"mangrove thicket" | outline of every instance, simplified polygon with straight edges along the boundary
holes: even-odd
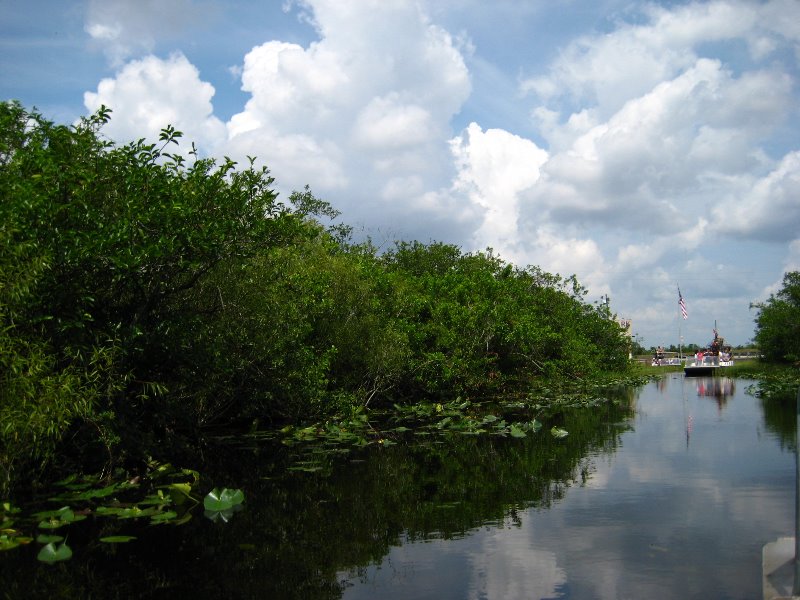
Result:
[[[368,241],[354,243],[335,209],[305,189],[280,199],[267,168],[204,157],[180,145],[181,132],[166,126],[158,140],[116,144],[101,134],[111,115],[106,107],[70,126],[56,124],[14,102],[0,103],[0,489],[8,490],[59,469],[89,470],[134,465],[152,457],[170,461],[196,448],[205,435],[318,419],[359,409],[464,398],[480,402],[543,381],[591,378],[602,372],[626,370],[630,344],[605,304],[590,304],[576,279],[509,264],[490,251],[468,253],[448,243],[401,241],[381,252]]]

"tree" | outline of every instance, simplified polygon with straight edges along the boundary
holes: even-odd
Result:
[[[151,448],[172,439],[176,424],[196,425],[205,398],[214,397],[214,391],[198,392],[210,382],[222,389],[238,376],[218,352],[225,349],[217,343],[220,319],[231,322],[237,288],[230,282],[246,273],[247,264],[274,248],[289,246],[299,238],[319,236],[319,227],[310,224],[311,216],[320,212],[332,218],[334,212],[307,192],[295,195],[297,210],[278,201],[267,168],[239,167],[231,160],[200,159],[193,150],[189,160],[173,150],[182,134],[167,125],[156,145],[142,140],[118,147],[99,133],[111,114],[105,107],[73,126],[56,125],[15,102],[0,103],[0,393],[0,462],[8,480],[13,462],[34,446],[42,464],[71,429],[70,439],[80,439],[74,428],[103,429],[97,415],[107,415],[128,450]],[[188,379],[198,362],[210,367],[198,377]]]
[[[765,359],[780,363],[800,363],[800,271],[784,273],[782,288],[765,302],[750,305],[757,309],[755,341]]]
[[[606,305],[590,306],[574,276],[565,279],[533,267],[519,270],[491,253],[464,254],[456,245],[403,242],[381,256],[372,244],[348,244],[348,227],[331,224],[339,213],[305,189],[280,202],[267,169],[204,158],[176,151],[182,133],[167,125],[156,144],[142,140],[119,146],[101,136],[111,112],[105,108],[71,126],[57,125],[13,102],[0,104],[0,490],[8,486],[16,470],[28,474],[68,455],[85,468],[92,457],[134,463],[149,456],[172,462],[195,449],[207,430],[251,428],[257,423],[323,418],[343,411],[419,398],[487,397],[526,387],[533,379],[579,378],[626,368],[629,342]]]

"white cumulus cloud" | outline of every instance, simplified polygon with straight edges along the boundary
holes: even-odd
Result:
[[[447,140],[452,134],[450,122],[470,93],[470,82],[464,60],[449,33],[433,24],[416,4],[404,1],[347,3],[324,0],[301,2],[320,37],[308,46],[272,40],[253,48],[245,57],[242,69],[242,89],[250,95],[244,109],[231,117],[224,152],[232,156],[255,155],[295,188],[306,183],[352,218],[376,225],[378,219],[389,219],[400,231],[411,229],[421,216],[409,213],[409,207],[428,215],[430,224],[443,217],[442,206],[457,207],[445,193],[454,169]],[[306,158],[292,149],[308,152]]]
[[[95,112],[102,104],[112,109],[112,119],[103,132],[115,139],[125,142],[145,137],[151,140],[157,140],[161,129],[170,125],[183,132],[186,140],[195,141],[207,151],[212,150],[225,136],[224,124],[213,115],[212,98],[215,92],[212,85],[201,80],[197,69],[179,52],[164,60],[151,56],[127,63],[113,78],[103,79],[99,84],[96,92],[85,92],[84,103],[89,112]]]

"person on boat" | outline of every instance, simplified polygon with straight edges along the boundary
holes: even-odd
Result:
[[[665,357],[664,350],[662,346],[658,346],[654,357],[652,363],[653,366],[661,366],[662,362]]]

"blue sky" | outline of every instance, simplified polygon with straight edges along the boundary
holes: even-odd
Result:
[[[533,265],[564,275],[576,274],[594,302],[608,294],[613,312],[630,320],[644,345],[709,342],[715,320],[728,341],[740,345],[752,339],[754,312],[748,307],[778,289],[785,271],[800,269],[800,2],[796,0],[685,2],[641,2],[637,0],[307,0],[273,1],[241,0],[113,0],[78,2],[0,0],[0,99],[17,99],[55,121],[69,123],[105,104],[114,111],[104,134],[121,143],[142,137],[155,138],[162,127],[172,123],[207,156],[256,157],[270,168],[282,195],[305,186],[343,212],[343,220],[384,248],[397,239],[440,240],[473,252],[488,248],[518,266]],[[687,302],[689,319],[678,316],[677,284]]]

